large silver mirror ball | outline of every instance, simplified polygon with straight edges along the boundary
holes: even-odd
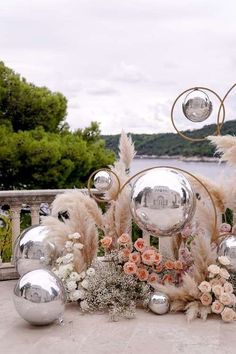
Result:
[[[204,121],[209,117],[211,113],[213,108],[212,103],[209,98],[207,94],[203,91],[199,90],[194,90],[189,93],[186,97],[182,106],[183,112],[187,119],[188,119],[193,122],[200,122]]]
[[[173,236],[178,232],[191,220],[194,213],[196,204],[195,199],[195,195],[191,186],[186,177],[181,173],[171,168],[166,168],[155,168],[146,172],[136,179],[132,187],[131,194],[131,210],[134,220],[140,228],[156,237],[165,236]]]
[[[231,263],[228,267],[227,265],[228,270],[234,273],[236,273],[236,235],[229,234],[229,235],[224,238],[219,245],[217,251],[218,256],[227,256],[229,259]]]
[[[61,281],[55,274],[48,270],[44,269],[39,269],[27,273],[18,281],[15,287],[13,298],[16,310],[23,319],[34,325],[47,325],[58,319],[60,319],[64,311],[66,296],[65,290]]]
[[[153,313],[160,315],[167,313],[169,310],[170,304],[169,297],[165,294],[161,292],[156,292],[152,294],[151,295],[150,300],[148,306]]]
[[[14,253],[13,260],[14,258],[14,263],[18,272],[21,276],[28,272],[36,269],[45,268],[50,268],[52,265],[54,256],[55,248],[52,243],[47,241],[48,234],[48,230],[46,226],[38,225],[34,225],[24,230],[19,236],[16,241],[14,249]]]

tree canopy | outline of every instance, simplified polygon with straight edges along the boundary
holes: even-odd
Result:
[[[41,126],[43,127],[45,131],[54,132],[60,129],[64,122],[66,117],[67,104],[67,100],[60,92],[51,92],[47,87],[38,87],[33,84],[28,82],[18,74],[17,74],[11,69],[5,66],[4,63],[0,61],[0,123],[11,125],[14,131],[25,130],[31,130]]]

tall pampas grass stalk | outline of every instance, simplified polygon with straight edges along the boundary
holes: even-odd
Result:
[[[221,154],[221,159],[222,161],[226,161],[229,165],[236,166],[236,137],[228,135],[224,136],[209,136],[208,139],[212,144],[216,146],[216,152],[217,152]]]

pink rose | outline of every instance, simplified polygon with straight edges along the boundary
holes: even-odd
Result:
[[[206,292],[202,294],[200,298],[201,303],[205,306],[209,306],[212,302],[212,297],[210,293]]]
[[[170,260],[167,260],[164,265],[165,269],[169,270],[173,270],[174,268],[174,262]]]
[[[227,293],[222,293],[219,297],[219,301],[223,304],[227,306],[233,305],[232,304],[232,299],[231,294]]]
[[[149,275],[148,282],[148,283],[152,285],[156,284],[159,280],[159,278],[157,274],[156,273],[152,273]]]
[[[222,312],[221,314],[222,318],[223,321],[226,322],[233,322],[231,321],[235,320],[236,316],[236,314],[234,310],[230,308],[226,307]]]
[[[223,287],[220,285],[214,285],[213,287],[212,285],[212,290],[216,297],[219,298],[220,296],[224,291]]]
[[[227,233],[231,231],[231,225],[227,223],[222,223],[220,226],[219,230],[221,234],[223,233]]]
[[[121,245],[125,245],[130,243],[131,241],[130,236],[128,234],[124,233],[118,238],[118,243]]]
[[[134,244],[135,249],[138,251],[143,252],[145,248],[145,243],[144,239],[140,238],[136,240]]]
[[[162,260],[162,255],[160,253],[156,252],[155,255],[154,263],[156,266],[160,264]]]
[[[213,313],[219,314],[223,311],[224,307],[224,305],[218,300],[216,300],[212,303],[211,308]]]
[[[228,293],[233,293],[233,287],[231,283],[227,282],[225,282],[223,286],[225,292]]]
[[[124,248],[120,251],[121,257],[122,255],[123,260],[128,260],[129,258],[130,253],[131,253],[130,249],[126,248]]]
[[[141,260],[140,253],[136,252],[132,252],[134,253],[130,253],[129,256],[129,261],[133,262],[137,264],[139,264]]]
[[[102,240],[101,238],[101,245],[105,248],[109,248],[112,243],[112,238],[108,236],[105,236],[105,238],[104,236]]]
[[[136,274],[139,280],[142,281],[147,281],[149,276],[149,275],[148,271],[144,268],[138,268]]]
[[[123,267],[125,274],[130,275],[136,274],[137,268],[136,264],[133,262],[126,262]]]
[[[183,270],[183,265],[182,261],[178,260],[174,262],[174,269],[177,270]]]
[[[230,274],[229,273],[226,269],[222,268],[221,268],[219,273],[221,277],[225,279],[229,279],[230,278]]]
[[[147,265],[153,265],[155,260],[156,252],[155,250],[151,249],[144,251],[141,257],[142,257],[142,262]]]
[[[211,291],[211,287],[210,283],[206,281],[202,281],[198,287],[201,292],[205,293],[209,293]]]

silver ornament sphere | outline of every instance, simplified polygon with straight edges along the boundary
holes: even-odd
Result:
[[[156,314],[161,315],[167,313],[169,310],[170,304],[169,297],[165,294],[161,292],[156,292],[152,294],[151,295],[148,306],[150,310]]]
[[[14,248],[14,254],[13,259],[17,270],[20,275],[21,276],[28,272],[36,269],[47,268],[51,268],[53,262],[55,249],[54,245],[46,239],[48,235],[48,230],[46,226],[38,225],[34,225],[24,230],[19,236],[16,241]]]
[[[195,210],[195,195],[190,184],[185,176],[181,173],[171,168],[161,168],[163,167],[150,170],[137,178],[132,187],[131,194],[131,210],[134,220],[140,228],[156,237],[165,236],[173,236],[183,228],[191,219]]]
[[[13,298],[16,310],[23,319],[34,325],[47,325],[58,319],[60,320],[63,314],[66,301],[66,295],[64,287],[60,279],[51,271],[44,269],[39,269],[27,273],[18,281],[14,289]]]
[[[209,98],[207,94],[203,91],[199,90],[192,90],[186,97],[182,106],[183,112],[187,119],[188,119],[193,122],[200,122],[204,121],[209,117],[211,113],[213,108],[212,103]]]
[[[105,171],[100,171],[95,174],[93,182],[96,189],[101,192],[105,192],[109,190],[111,188],[112,184],[112,178],[109,172],[104,170]]]
[[[227,256],[229,259],[231,263],[227,267],[228,270],[234,273],[236,273],[236,235],[229,234],[229,235],[224,238],[219,245],[217,251],[218,256]]]

